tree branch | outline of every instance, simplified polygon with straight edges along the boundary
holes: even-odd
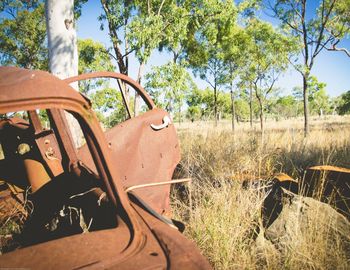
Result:
[[[109,16],[111,13],[110,11],[107,3],[106,0],[101,0],[101,3],[106,14],[107,19],[113,46],[115,51],[117,61],[120,73],[125,74],[127,75],[128,71],[123,59],[122,55],[121,50],[117,41],[115,40],[118,39],[118,35],[116,30],[113,26],[110,20]]]
[[[265,98],[270,92],[271,92],[275,83],[279,77],[281,73],[282,72],[278,73],[278,75],[276,76],[273,75],[273,79],[271,84],[266,92]]]
[[[160,7],[159,7],[157,15],[159,16],[165,1],[166,0],[163,0],[161,3]]]
[[[215,86],[209,81],[211,80],[205,79],[205,80],[214,90]]]
[[[304,62],[305,66],[308,66],[309,53],[308,49],[307,36],[307,32],[305,20],[306,4],[306,0],[303,0],[302,3],[302,18],[301,18],[303,33],[304,51],[304,57],[305,61]]]
[[[303,75],[302,69],[301,71],[297,66],[298,65],[296,65],[292,62],[290,58],[288,58],[288,61],[295,69],[296,70],[302,75]]]
[[[325,27],[329,19],[331,13],[334,7],[336,0],[333,0],[328,10],[327,14],[324,15],[324,1],[326,0],[323,0],[322,5],[322,19],[320,32],[316,43],[316,47],[314,52],[312,56],[311,57],[310,66],[310,70],[313,65],[314,61],[314,59],[322,49],[322,48],[318,51],[321,44],[323,38],[323,34],[325,29]]]
[[[345,48],[340,48],[335,46],[339,43],[340,40],[339,39],[336,43],[332,44],[332,47],[328,48],[327,47],[325,48],[329,51],[337,51],[344,52],[349,58],[350,56],[350,52],[349,50]]]
[[[133,52],[137,49],[138,49],[140,48],[135,48],[133,49],[132,49],[124,54],[123,56],[122,54],[122,58],[124,58]]]

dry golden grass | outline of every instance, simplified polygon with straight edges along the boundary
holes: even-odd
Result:
[[[258,131],[251,131],[248,124],[241,124],[233,136],[229,122],[222,124],[216,129],[209,123],[188,123],[177,126],[182,149],[182,160],[175,177],[192,177],[193,181],[189,188],[173,195],[173,207],[175,216],[187,223],[186,235],[195,241],[204,254],[210,261],[215,269],[350,269],[350,235],[341,234],[337,224],[315,211],[310,213],[307,220],[303,220],[302,228],[289,235],[288,239],[284,241],[283,246],[267,241],[261,233],[256,240],[251,235],[259,228],[261,204],[265,195],[262,189],[258,192],[256,188],[242,188],[242,180],[267,178],[277,172],[284,172],[296,178],[302,178],[304,169],[309,166],[327,164],[350,168],[350,117],[330,117],[322,120],[313,120],[310,136],[305,140],[302,129],[303,123],[299,120],[276,122],[269,122],[263,139]]]

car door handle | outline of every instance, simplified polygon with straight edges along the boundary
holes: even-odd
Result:
[[[164,122],[162,123],[164,124],[158,125],[151,124],[152,129],[156,130],[160,130],[165,128],[169,126],[168,125],[172,124],[171,123],[171,121],[169,117],[170,116],[165,115],[162,120]]]

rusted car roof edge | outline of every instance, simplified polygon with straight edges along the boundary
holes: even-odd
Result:
[[[57,77],[45,71],[35,70],[30,70],[14,67],[0,67],[0,105],[5,99],[7,104],[21,100],[22,101],[31,101],[34,95],[38,99],[51,99],[74,100],[86,108],[90,107],[90,103],[78,92],[73,89],[70,85]]]

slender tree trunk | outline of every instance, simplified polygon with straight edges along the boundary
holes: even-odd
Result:
[[[304,74],[303,77],[303,92],[304,110],[304,133],[305,137],[309,135],[309,113],[308,96],[308,87],[307,83],[308,79],[308,75]]]
[[[257,82],[258,82],[257,80],[254,84],[254,87],[255,95],[258,101],[259,107],[259,111],[260,125],[262,137],[262,141],[263,143],[264,127],[264,109],[263,98],[261,92],[259,95],[258,90]],[[260,84],[261,86],[261,82],[260,80]]]
[[[308,35],[308,30],[305,19],[306,17],[306,4],[307,2],[308,1],[304,0],[300,3],[302,3],[301,8],[301,17],[302,29],[304,48],[304,68],[306,68],[306,72],[305,70],[303,74],[303,90],[304,112],[304,135],[306,138],[309,134],[309,118],[308,97],[308,85],[307,85],[309,73],[311,69],[312,65],[313,64],[308,65],[309,58]]]
[[[140,109],[141,98],[139,94],[135,91],[134,106],[134,116],[135,116],[139,115],[141,108]],[[140,64],[138,72],[137,81],[140,85],[141,83],[141,82],[143,74],[145,63],[140,63]]]
[[[47,0],[45,4],[46,19],[48,42],[49,56],[49,69],[51,73],[62,79],[78,75],[78,59],[77,42],[74,18],[74,0],[63,0],[59,1],[53,0]],[[75,145],[78,146],[82,143],[82,134],[78,123],[73,116],[67,114],[67,118]],[[79,84],[75,83],[71,85],[79,92],[78,85]]]
[[[232,130],[234,133],[235,129],[235,115],[236,117],[235,111],[234,96],[233,82],[231,80],[231,105],[232,121]]]
[[[128,41],[126,35],[124,38],[125,52],[124,50],[125,55],[123,55],[122,49],[119,43],[119,39],[118,32],[115,28],[113,23],[114,13],[113,15],[109,6],[114,4],[109,2],[111,1],[100,0],[102,6],[104,10],[108,24],[109,33],[115,54],[115,60],[117,61],[119,72],[125,75],[128,75],[128,57],[127,53],[129,49]],[[119,90],[123,92],[127,104],[130,108],[130,97],[129,88],[126,83],[120,82],[121,89]],[[124,32],[129,19],[125,18],[124,25]],[[124,0],[124,8],[127,8]]]
[[[214,89],[214,119],[215,117],[214,122],[215,120],[214,124],[216,128],[218,124],[218,121],[217,116],[218,118],[217,111],[217,87],[215,82]]]
[[[253,97],[252,92],[252,86],[250,86],[249,93],[249,99],[250,115],[250,126],[252,129],[253,125],[253,115],[252,100]]]
[[[129,50],[129,43],[127,35],[125,34],[124,38],[125,48],[125,52],[126,54]],[[126,74],[124,75],[128,75],[129,58],[129,55],[126,55],[125,58],[125,64]],[[127,33],[128,18],[125,18],[124,25],[124,33]]]
[[[181,109],[181,104],[180,104],[178,112],[179,114],[178,118],[179,118],[178,124],[179,123],[180,125],[182,121],[181,112],[182,112]]]
[[[129,85],[123,82],[122,82],[124,90],[124,93],[125,99],[128,104],[128,105],[130,109],[130,90]],[[125,73],[123,74],[128,75],[129,59],[129,55],[124,56]],[[129,44],[128,40],[127,35],[124,35],[125,53],[126,54],[129,50]],[[124,25],[124,32],[125,34],[127,30],[128,18],[125,18]],[[136,80],[141,84],[141,79]],[[134,116],[136,116],[136,112],[134,109]],[[134,103],[134,108],[136,108],[135,105]],[[136,101],[136,98],[135,99]]]
[[[258,98],[259,103],[259,107],[260,113],[259,111],[260,123],[261,131],[263,134],[264,130],[264,115],[263,104],[261,100],[259,99]]]
[[[173,63],[176,64],[177,62],[177,58],[178,60],[179,54],[175,51],[173,51]]]
[[[112,19],[113,18],[111,10],[109,5],[110,5],[109,1],[104,0],[100,0],[103,8],[105,12],[108,23],[109,30],[109,34],[111,38],[112,45],[115,52],[116,58],[120,73],[127,75],[128,75],[128,69],[125,62],[124,63],[124,59],[122,51],[118,42],[118,33],[113,24]],[[126,44],[125,43],[126,47],[128,46],[127,42]],[[55,2],[61,2],[59,1],[55,0],[57,1]]]

